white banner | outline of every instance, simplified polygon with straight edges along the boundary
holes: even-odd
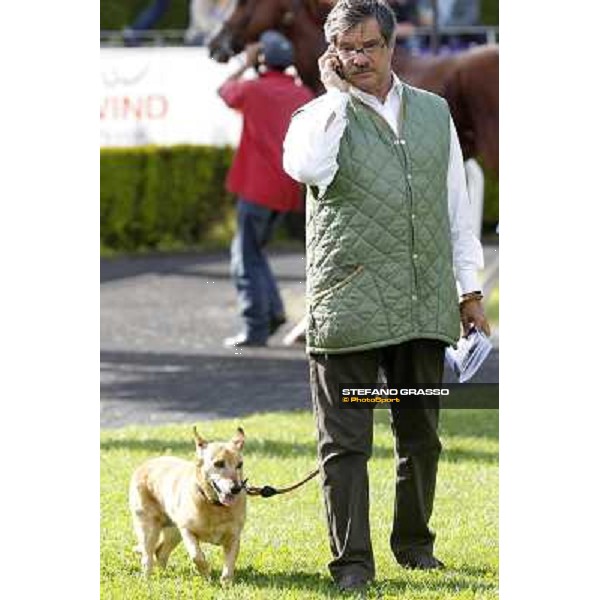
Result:
[[[238,68],[240,62],[232,61],[225,66],[209,59],[207,48],[101,48],[100,146],[133,146],[149,144],[164,145],[182,144],[229,145],[237,146],[241,130],[241,116],[226,106],[217,94],[217,89],[230,73]]]

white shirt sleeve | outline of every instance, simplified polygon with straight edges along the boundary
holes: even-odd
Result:
[[[345,113],[349,95],[334,88],[299,109],[292,118],[284,142],[283,168],[295,180],[305,184],[318,187],[320,196],[333,180],[338,169],[337,156],[341,139],[346,126],[346,118]]]
[[[453,252],[453,262],[456,275],[462,294],[481,289],[477,276],[477,271],[483,269],[484,264],[482,247],[473,230],[471,205],[467,189],[463,158],[456,130],[452,119],[450,119],[451,133],[448,172],[447,176],[448,196],[448,206]]]

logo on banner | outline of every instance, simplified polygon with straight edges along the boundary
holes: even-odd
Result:
[[[148,144],[167,145],[186,143],[213,145],[238,144],[242,124],[241,117],[225,105],[216,92],[232,70],[231,66],[221,65],[209,58],[207,48],[102,48],[100,55],[100,147],[135,146]]]
[[[118,120],[122,121],[133,120],[137,121],[148,120],[160,120],[166,117],[169,105],[167,97],[163,94],[154,94],[134,93],[130,91],[122,94],[106,95],[101,99],[100,114],[101,121],[110,120]],[[102,81],[107,88],[115,88],[120,86],[129,87],[139,86],[150,70],[150,62],[141,64],[126,60],[119,64],[113,64],[101,72]]]
[[[100,119],[129,120],[127,119],[142,120],[156,120],[165,118],[168,111],[168,101],[166,96],[158,94],[151,94],[144,96],[108,96],[103,98],[100,109]]]
[[[142,80],[149,70],[149,63],[146,63],[140,67],[130,64],[129,65],[125,64],[112,64],[109,69],[104,70],[101,74],[102,80],[105,86],[110,87],[114,87],[118,85],[122,85],[129,86],[136,85]]]

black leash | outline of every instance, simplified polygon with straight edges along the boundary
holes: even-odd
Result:
[[[264,498],[268,498],[278,494],[286,493],[294,490],[301,486],[313,478],[319,473],[318,469],[313,471],[306,477],[302,480],[290,486],[283,488],[277,488],[267,485],[261,487],[247,486],[247,479],[242,481],[242,487],[249,496],[260,496]]]

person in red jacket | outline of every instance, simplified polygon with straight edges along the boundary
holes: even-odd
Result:
[[[293,112],[314,97],[313,92],[284,71],[294,63],[293,49],[288,39],[274,30],[261,34],[260,41],[246,47],[246,62],[239,70],[227,79],[217,92],[228,106],[241,112],[243,119],[241,140],[227,178],[227,190],[237,195],[237,230],[231,246],[231,272],[237,291],[240,310],[245,327],[239,334],[225,340],[225,346],[265,346],[268,338],[286,321],[285,309],[265,252],[265,246],[271,237],[275,226],[286,212],[301,209],[301,186],[285,173],[282,166],[283,142]],[[243,72],[258,65],[259,77],[254,79],[241,79]]]

